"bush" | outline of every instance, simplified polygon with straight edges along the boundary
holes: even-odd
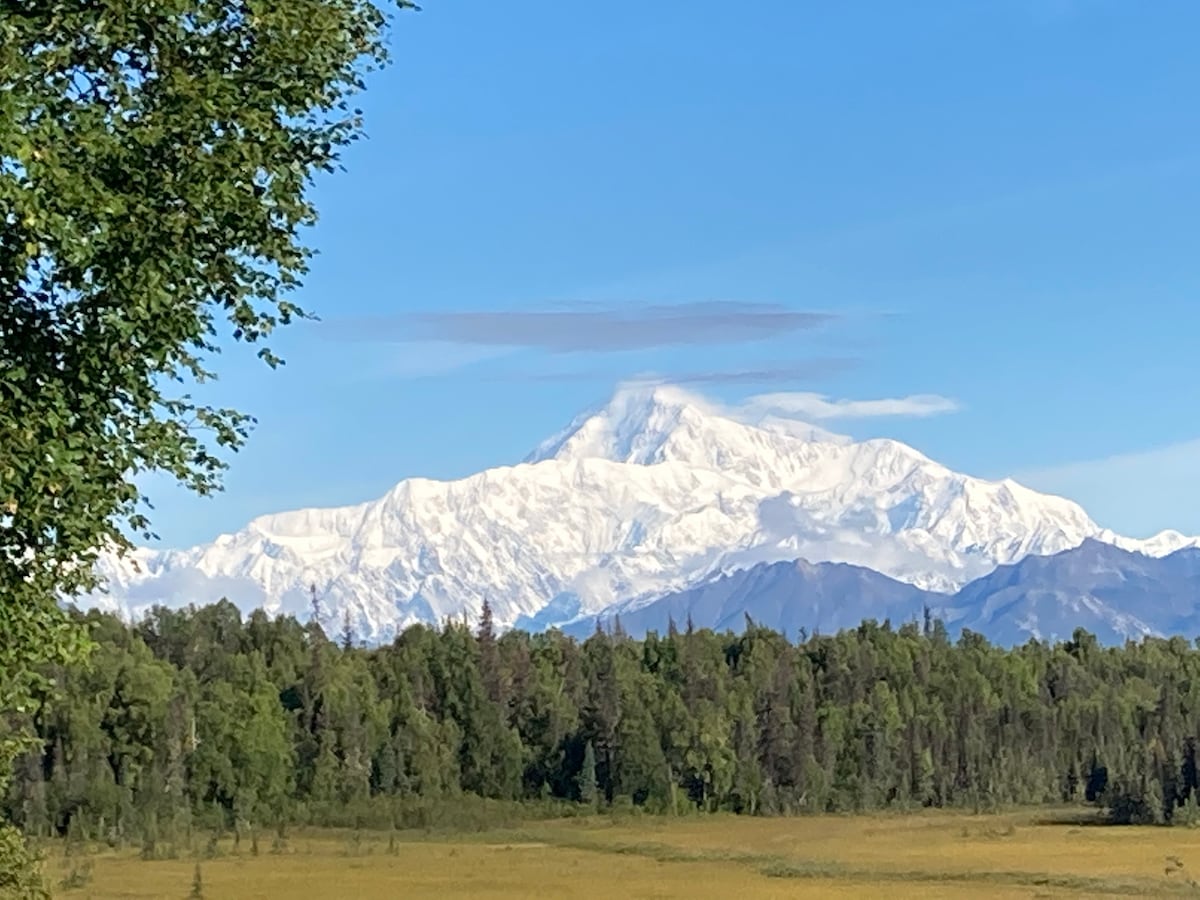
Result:
[[[28,845],[20,833],[14,828],[2,826],[0,830],[0,900],[49,900],[50,894],[42,874],[40,856]]]

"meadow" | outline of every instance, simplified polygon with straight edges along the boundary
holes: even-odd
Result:
[[[45,845],[47,873],[58,897],[97,900],[148,898],[247,900],[296,896],[320,900],[339,898],[551,897],[674,898],[916,897],[1041,898],[1115,896],[1200,896],[1200,829],[1104,826],[1075,811],[1043,811],[974,815],[938,812],[899,815],[764,818],[712,816],[677,819],[646,817],[578,819],[531,823],[521,828],[462,834],[414,832],[308,831],[291,833],[286,840],[211,844],[194,857],[145,860],[137,850],[95,849],[67,854],[63,844]]]

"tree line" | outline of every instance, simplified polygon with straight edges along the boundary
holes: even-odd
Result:
[[[787,638],[750,622],[739,635],[673,625],[638,642],[615,628],[578,641],[559,632],[498,634],[486,607],[480,622],[409,627],[385,647],[358,647],[350,630],[330,640],[317,615],[308,624],[220,603],[200,608],[155,609],[133,625],[102,612],[74,613],[91,633],[96,647],[88,659],[48,669],[35,703],[13,722],[36,732],[36,744],[17,760],[4,811],[29,835],[171,842],[199,828],[280,829],[296,823],[398,827],[426,825],[455,804],[512,801],[577,813],[635,807],[658,813],[721,811],[758,815],[943,807],[983,810],[1017,804],[1095,803],[1117,821],[1160,823],[1196,820],[1200,723],[1200,648],[1179,637],[1107,647],[1080,630],[1069,641],[1002,648],[969,631],[953,639],[938,620],[894,627],[871,621],[837,634]]]

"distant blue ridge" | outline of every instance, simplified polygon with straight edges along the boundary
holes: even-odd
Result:
[[[1118,643],[1148,635],[1200,637],[1200,548],[1185,548],[1159,559],[1089,539],[1078,547],[1049,556],[1030,556],[1014,564],[1001,566],[951,595],[921,590],[868,568],[840,563],[775,562],[725,574],[685,590],[665,594],[633,608],[609,608],[599,618],[602,627],[612,628],[617,617],[624,632],[639,638],[649,631],[664,632],[672,619],[681,629],[689,618],[696,628],[741,631],[748,615],[754,623],[795,637],[801,631],[827,633],[858,626],[864,619],[890,620],[893,626],[922,621],[926,606],[954,635],[966,628],[1002,645],[1017,645],[1030,639],[1059,640],[1069,638],[1074,630],[1081,627],[1106,643]],[[596,616],[561,626],[568,633],[584,637],[596,629]]]

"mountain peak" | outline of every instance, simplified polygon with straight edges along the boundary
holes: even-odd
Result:
[[[604,417],[618,427],[645,429],[664,422],[676,421],[688,412],[697,417],[715,414],[713,407],[701,397],[672,384],[639,382],[621,384],[601,410]]]
[[[712,413],[711,407],[701,398],[679,387],[662,383],[630,382],[620,386],[607,402],[580,415],[565,429],[538,446],[524,461],[529,463],[553,459],[605,458],[611,461],[645,464],[661,461],[662,448],[677,428],[689,422],[696,424]]]
[[[620,385],[606,403],[595,406],[573,420],[567,427],[542,443],[524,459],[525,463],[601,458],[614,462],[648,465],[673,461],[725,470],[758,458],[766,448],[769,455],[806,455],[803,445],[849,445],[853,440],[799,420],[758,409],[753,403],[724,408],[682,387],[666,383],[635,381]]]

